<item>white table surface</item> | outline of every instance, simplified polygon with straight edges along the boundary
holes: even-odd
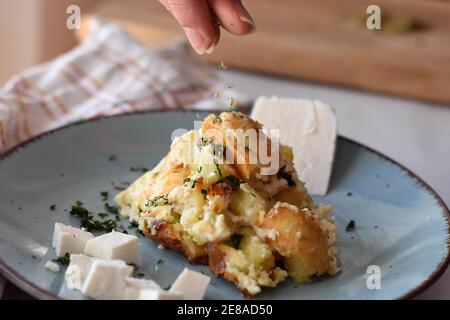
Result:
[[[298,81],[227,70],[219,74],[230,84],[248,94],[252,99],[261,95],[285,97],[295,97],[322,101],[334,107],[338,113],[339,134],[360,142],[381,152],[407,167],[427,182],[441,197],[450,208],[450,105],[441,105],[349,89],[315,83]],[[450,299],[450,267],[439,280],[430,288],[417,297],[421,299]]]

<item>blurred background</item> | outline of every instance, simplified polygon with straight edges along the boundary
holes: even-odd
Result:
[[[434,102],[450,103],[450,0],[392,0],[382,1],[348,0],[344,1],[328,0],[285,0],[281,1],[261,0],[243,1],[253,16],[258,28],[258,33],[245,37],[237,37],[224,33],[220,44],[215,53],[201,58],[214,63],[224,61],[232,68],[359,88]],[[63,53],[85,38],[89,30],[92,16],[99,15],[120,23],[137,38],[147,44],[158,47],[167,45],[184,36],[175,21],[156,0],[0,0],[0,83],[4,83],[14,73]],[[74,33],[64,27],[68,15],[65,8],[72,4],[80,5],[82,15],[82,29]],[[382,10],[382,30],[368,30],[365,24],[368,16],[366,9],[371,4],[378,4]]]

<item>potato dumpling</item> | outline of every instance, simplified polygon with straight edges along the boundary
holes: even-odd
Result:
[[[307,209],[301,210],[294,206],[286,203],[279,202],[270,210],[260,227],[266,230],[275,230],[276,237],[266,238],[267,243],[284,258],[285,265],[289,274],[296,282],[303,283],[308,281],[314,276],[318,276],[327,273],[329,267],[333,260],[330,254],[326,236],[319,224],[318,217],[314,215]]]
[[[210,269],[217,275],[222,277],[234,283],[245,296],[253,295],[261,291],[261,286],[274,287],[287,277],[287,272],[275,266],[275,258],[270,247],[265,242],[261,240],[251,228],[244,228],[229,241],[221,243],[216,242],[208,244],[209,262]]]
[[[180,215],[172,210],[168,205],[164,207],[158,207],[157,210],[146,212],[141,214],[141,221],[142,221],[140,229],[143,230],[144,235],[168,248],[182,253],[190,262],[207,263],[207,252],[205,246],[200,246],[193,241],[192,237],[187,234],[182,226],[179,222]]]
[[[241,183],[238,190],[232,195],[230,205],[230,210],[236,215],[238,220],[248,225],[256,225],[261,222],[265,215],[268,211],[270,207],[270,204],[268,200],[262,197],[253,189],[246,183]]]
[[[236,111],[206,116],[200,129],[187,132],[174,139],[169,152],[156,167],[139,178],[115,198],[122,214],[139,223],[139,228],[149,238],[184,255],[192,262],[207,263],[214,273],[234,283],[243,295],[250,296],[259,293],[262,287],[275,287],[289,275],[297,282],[308,282],[312,277],[324,274],[336,274],[339,270],[337,259],[337,239],[338,231],[334,220],[329,214],[331,207],[326,205],[315,205],[294,168],[292,149],[287,146],[275,144],[260,133],[261,125],[246,115]]]
[[[305,208],[309,208],[313,205],[312,200],[303,184],[299,182],[294,186],[284,190],[273,196],[273,199],[279,202],[285,202],[293,205],[301,209]]]

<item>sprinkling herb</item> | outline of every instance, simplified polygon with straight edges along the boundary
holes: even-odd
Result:
[[[159,260],[158,258],[157,265],[160,265],[164,263],[164,260],[160,258]]]
[[[238,190],[241,183],[243,183],[243,181],[239,180],[237,177],[230,175],[219,180],[217,183],[221,183],[224,182],[228,183],[231,187],[233,191],[237,191]]]
[[[101,191],[100,193],[102,201],[106,201],[108,199],[109,193],[108,191]]]
[[[213,161],[216,167],[216,169],[220,177],[222,177],[222,173],[219,165],[217,161],[216,160],[215,158]]]
[[[109,160],[110,161],[116,161],[117,160],[117,156],[115,155],[110,155]]]
[[[110,205],[107,203],[105,203],[105,208],[107,212],[117,215],[119,214],[119,210],[117,206],[111,205]]]
[[[115,190],[122,191],[124,190],[128,187],[129,183],[125,182],[120,182],[120,184],[116,184],[115,182],[111,182],[111,184]]]
[[[143,235],[143,233],[139,228],[139,223],[136,221],[131,221],[128,226],[128,229],[133,230],[134,230],[134,234],[138,236],[141,235]]]
[[[98,213],[98,216],[102,218],[102,219],[106,218],[109,214],[107,213]]]
[[[227,66],[222,60],[219,65],[219,68],[225,70],[227,69]]]
[[[53,261],[58,263],[62,265],[68,265],[70,262],[70,255],[71,254],[67,253],[62,257],[60,257],[53,259]]]
[[[355,227],[355,222],[354,220],[350,220],[347,224],[347,225],[345,229],[346,232],[349,232],[354,231],[356,226]]]
[[[145,273],[143,272],[139,272],[138,271],[137,276],[141,278],[145,276]]]
[[[155,177],[160,173],[158,172],[154,172],[153,175]]]
[[[284,166],[278,171],[277,176],[278,179],[283,179],[287,181],[289,187],[295,186],[296,184],[294,180],[293,180],[291,175],[285,171],[285,166]]]
[[[134,172],[138,172],[145,173],[150,170],[146,167],[142,166],[132,166],[131,168],[130,166],[130,171]]]
[[[130,223],[128,227],[129,229],[134,228],[138,228],[139,226],[138,222],[136,221],[130,221]]]
[[[243,237],[243,235],[239,234],[233,234],[230,239],[226,242],[226,244],[236,249],[238,248]]]
[[[117,225],[117,221],[112,219],[103,221],[95,220],[92,213],[87,209],[83,207],[83,203],[81,201],[77,201],[75,205],[72,205],[71,210],[68,212],[72,215],[78,216],[80,219],[80,227],[86,228],[87,231],[96,230],[111,232]]]
[[[212,141],[205,137],[201,137],[197,142],[197,146],[201,149],[201,148],[210,144],[211,144]]]
[[[201,166],[197,168],[197,173],[201,173],[202,171],[202,166]]]
[[[167,195],[163,196],[158,196],[154,198],[149,201],[149,205],[153,207],[162,206],[167,205],[169,203],[168,200]]]
[[[206,199],[208,193],[207,190],[203,189],[201,189],[201,193],[202,193],[205,199]]]
[[[236,107],[237,109],[238,103],[237,99],[233,98],[230,99],[230,104],[231,108],[235,109]]]
[[[53,211],[56,209],[56,205],[54,204],[50,206],[50,210]]]

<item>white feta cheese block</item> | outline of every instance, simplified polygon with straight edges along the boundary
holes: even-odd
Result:
[[[140,292],[143,289],[149,289],[162,290],[162,288],[154,281],[146,279],[142,279],[134,278],[131,277],[126,279],[125,299],[130,300],[139,300]]]
[[[292,147],[294,154],[294,166],[301,180],[304,181],[309,192],[314,195],[324,195],[327,193],[333,165],[336,144],[337,130],[337,121],[335,112],[330,106],[318,101],[312,101],[288,98],[266,97],[259,97],[254,106],[251,117],[264,125],[267,130],[274,129],[279,129],[280,140],[282,144]]]
[[[184,300],[199,300],[203,299],[210,282],[210,277],[202,274],[198,272],[190,270],[185,268],[180,274],[175,281],[171,287],[169,291],[176,293],[182,293]]]
[[[81,290],[84,294],[92,298],[102,300],[120,300],[124,299],[126,284],[126,279],[129,275],[129,267],[125,262],[118,260],[105,260],[95,259],[92,264]]]
[[[84,253],[87,241],[92,239],[95,237],[90,233],[74,227],[65,225],[61,223],[55,223],[52,245],[54,248],[58,257],[63,257],[67,253]]]
[[[101,261],[104,259],[94,258],[81,254],[72,254],[70,257],[70,263],[66,271],[65,276],[66,286],[70,289],[76,289],[80,290],[84,284],[87,276],[89,272],[94,261]],[[131,276],[135,267],[127,265],[128,271],[127,275]]]
[[[139,244],[137,236],[125,234],[120,232],[112,231],[111,233],[105,234],[88,241],[85,250],[85,254],[95,257],[106,259],[119,259],[131,264],[138,264]]]
[[[45,268],[53,272],[58,273],[60,270],[60,266],[56,263],[52,261],[47,261],[45,265]]]
[[[160,290],[148,288],[146,289],[141,289],[139,293],[139,300],[183,300],[183,296],[181,293],[177,292],[161,290]]]

